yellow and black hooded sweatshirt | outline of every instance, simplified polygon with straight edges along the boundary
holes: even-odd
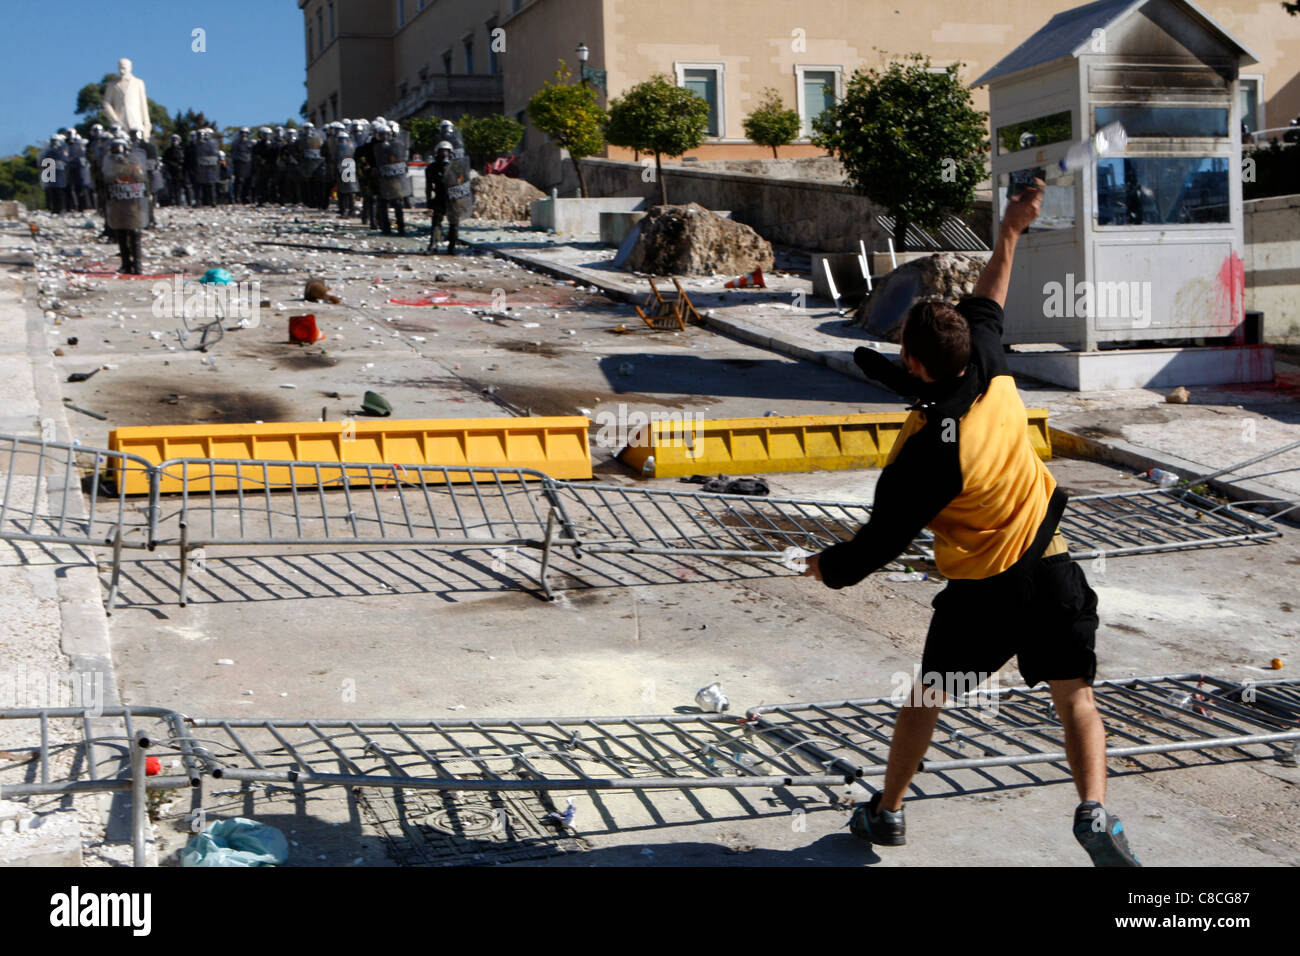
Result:
[[[853,539],[828,548],[819,559],[822,582],[835,589],[853,585],[902,554],[923,527],[933,531],[936,567],[948,579],[982,580],[1024,569],[1046,553],[1065,550],[1059,537],[1052,540],[1067,499],[1028,442],[1025,408],[1005,363],[1002,342],[1003,310],[988,298],[967,298],[955,307],[970,324],[971,360],[964,375],[939,383],[922,383],[873,350],[858,349],[854,357],[868,376],[905,395],[919,396],[892,450],[878,482],[870,520]]]

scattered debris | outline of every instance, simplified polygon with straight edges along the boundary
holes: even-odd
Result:
[[[654,331],[685,331],[687,322],[699,325],[703,325],[703,320],[685,291],[675,277],[671,279],[676,290],[676,295],[670,294],[666,295],[661,294],[652,277],[648,281],[652,290],[642,306],[634,306],[638,314],[646,325]],[[627,328],[619,326],[625,332]]]
[[[877,281],[872,292],[857,308],[853,324],[891,341],[898,341],[902,323],[912,305],[920,299],[933,299],[954,302],[972,293],[986,260],[953,252],[943,252],[905,263]]]
[[[1165,402],[1171,404],[1187,404],[1190,399],[1190,392],[1186,387],[1180,386],[1169,393],[1165,398]]]
[[[626,261],[625,268],[631,271],[660,275],[703,275],[748,273],[758,268],[770,271],[774,263],[773,247],[749,226],[718,215],[695,203],[684,205],[664,205],[652,207],[640,222],[639,237]]]
[[[368,415],[386,417],[392,415],[392,408],[388,401],[376,392],[366,391],[363,398],[362,411]]]
[[[697,474],[681,478],[680,482],[698,484],[702,485],[702,491],[709,493],[748,496],[754,497],[770,495],[770,488],[764,480],[752,477],[746,478],[732,478],[722,473],[714,477]]]
[[[307,280],[304,292],[304,299],[309,302],[327,302],[333,304],[339,304],[343,301],[339,296],[329,292],[325,282],[321,278],[314,277]]]
[[[311,345],[326,338],[326,334],[318,329],[315,314],[289,316],[288,326],[290,343],[306,344]]]
[[[695,703],[702,711],[714,713],[721,713],[729,710],[729,702],[719,682],[714,682],[698,691],[695,697]]]
[[[95,375],[99,371],[103,369],[102,366],[89,372],[82,373],[80,372],[70,374],[66,380],[68,383],[77,383],[86,381]]]
[[[474,219],[519,222],[531,222],[530,208],[533,201],[545,198],[545,194],[525,180],[496,175],[476,177],[472,182]]]
[[[232,274],[226,268],[209,268],[198,281],[202,284],[213,284],[228,285],[234,281]]]
[[[91,410],[75,405],[68,398],[64,398],[63,401],[64,406],[71,410],[84,414],[97,420],[103,421],[107,421],[107,416]]]

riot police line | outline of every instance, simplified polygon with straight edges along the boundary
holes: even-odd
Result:
[[[187,142],[176,133],[162,152],[140,132],[94,124],[86,140],[70,129],[54,135],[40,157],[41,179],[49,210],[58,213],[96,209],[105,219],[104,237],[119,240],[123,273],[139,273],[139,230],[153,227],[155,206],[300,205],[327,211],[334,196],[340,218],[359,216],[371,229],[406,236],[405,210],[412,205],[412,188],[409,173],[409,134],[395,122],[379,119],[334,121],[320,128],[307,121],[300,129],[260,127],[254,140],[248,127],[241,128],[226,153],[212,128],[191,131]],[[442,121],[433,158],[426,171],[426,199],[434,219],[427,251],[434,253],[442,235],[441,223],[447,221],[448,254],[455,254],[459,221],[472,215],[470,160],[452,122]]]

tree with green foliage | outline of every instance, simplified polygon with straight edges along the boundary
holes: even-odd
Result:
[[[44,190],[40,187],[39,148],[35,145],[26,147],[22,155],[12,155],[0,159],[0,200],[17,200],[30,209],[45,208]]]
[[[746,136],[757,145],[771,147],[774,158],[778,158],[777,147],[788,145],[798,137],[800,126],[800,117],[796,110],[786,108],[778,92],[771,87],[762,92],[762,99],[758,106],[744,119],[743,128]]]
[[[179,110],[169,122],[171,128],[167,135],[175,133],[181,136],[183,142],[187,141],[190,131],[199,130],[205,128],[218,129],[214,121],[210,120],[202,111],[196,112],[190,108],[183,115]]]
[[[977,184],[986,178],[987,114],[973,109],[971,94],[958,77],[960,63],[932,73],[929,59],[917,53],[879,68],[854,73],[843,100],[826,109],[814,122],[814,143],[838,156],[855,191],[890,211],[895,221],[894,234],[899,250],[905,250],[908,225],[937,228],[946,213],[965,214],[970,208]]]
[[[606,137],[610,143],[654,155],[656,179],[660,186],[661,202],[666,205],[668,201],[662,171],[662,156],[675,157],[699,146],[703,142],[711,108],[705,100],[688,89],[676,86],[666,74],[656,74],[649,79],[630,88],[611,103],[606,128]]]
[[[463,142],[472,164],[476,167],[494,160],[499,156],[511,153],[518,145],[524,133],[524,127],[515,120],[500,114],[481,117],[461,116],[460,129]]]
[[[570,154],[579,181],[580,195],[585,198],[588,194],[579,159],[602,152],[605,147],[604,126],[605,114],[598,104],[594,91],[589,87],[572,83],[572,75],[562,59],[560,65],[552,80],[534,95],[527,105],[527,113],[533,124]]]
[[[410,148],[412,153],[418,153],[426,157],[431,157],[439,137],[439,126],[442,120],[438,116],[410,117],[403,122],[403,128],[410,133]]]

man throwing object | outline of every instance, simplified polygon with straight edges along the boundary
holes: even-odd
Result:
[[[1014,654],[1027,684],[1048,683],[1064,732],[1067,757],[1081,801],[1075,813],[1073,833],[1097,866],[1138,866],[1119,820],[1104,808],[1106,779],[1105,732],[1094,701],[1096,597],[1057,529],[1067,498],[1032,449],[1026,434],[1026,411],[1005,362],[1002,344],[1003,313],[1016,243],[1042,209],[1042,180],[1008,202],[994,251],[971,296],[955,306],[921,301],[910,310],[902,331],[902,370],[871,349],[858,349],[855,358],[868,376],[917,399],[881,474],[869,523],[853,538],[808,559],[807,574],[836,589],[853,585],[901,555],[924,526],[933,531],[935,561],[949,583],[935,599],[918,681],[898,715],[882,792],[855,808],[849,824],[853,834],[881,847],[905,844],[903,797],[930,744],[944,697],[958,693],[973,673],[982,681],[997,673]]]

